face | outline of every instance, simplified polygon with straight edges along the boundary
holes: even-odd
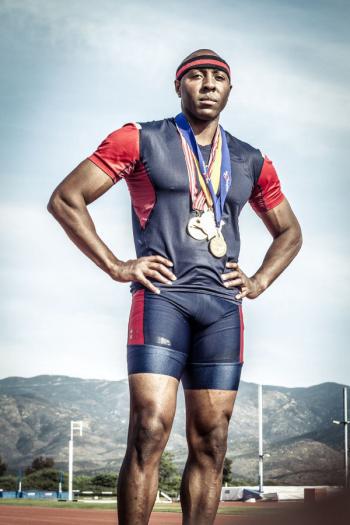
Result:
[[[182,77],[181,81],[175,80],[175,88],[182,101],[182,109],[184,113],[197,119],[206,121],[215,119],[225,107],[230,93],[231,87],[229,79],[225,72],[218,70],[209,68],[207,69],[191,69]]]

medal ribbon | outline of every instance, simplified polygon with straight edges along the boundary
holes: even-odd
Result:
[[[209,207],[213,206],[216,225],[219,228],[226,198],[232,182],[231,168],[231,164],[226,135],[222,127],[218,125],[214,138],[212,150],[209,161],[208,169],[206,166],[201,152],[192,129],[184,114],[180,113],[175,118],[176,125],[180,134],[189,176],[190,190],[192,200],[193,208],[202,210],[206,201]],[[220,171],[220,186],[219,195],[216,195],[211,177],[215,164],[221,160]],[[198,185],[196,176],[198,169],[201,176],[199,179],[200,185]],[[198,190],[201,185],[202,191]],[[205,182],[204,186],[201,179]]]

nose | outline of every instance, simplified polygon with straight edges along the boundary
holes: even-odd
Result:
[[[202,85],[202,89],[203,88],[209,91],[217,89],[216,88],[216,84],[214,76],[210,70],[204,77]]]

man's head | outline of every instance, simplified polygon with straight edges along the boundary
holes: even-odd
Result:
[[[211,120],[216,119],[226,105],[231,90],[230,75],[230,69],[228,65],[218,54],[211,50],[207,49],[199,49],[186,57],[177,68],[175,84],[176,91],[181,100],[182,109],[184,113],[199,120]]]

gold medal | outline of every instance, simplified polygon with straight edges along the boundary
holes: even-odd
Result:
[[[227,245],[223,236],[222,233],[218,230],[215,236],[210,240],[209,245],[209,249],[212,255],[218,258],[222,257],[226,254],[227,250]]]
[[[190,219],[187,226],[187,231],[189,235],[193,238],[197,240],[203,240],[207,239],[207,235],[201,226],[201,217],[199,216],[195,216]]]

